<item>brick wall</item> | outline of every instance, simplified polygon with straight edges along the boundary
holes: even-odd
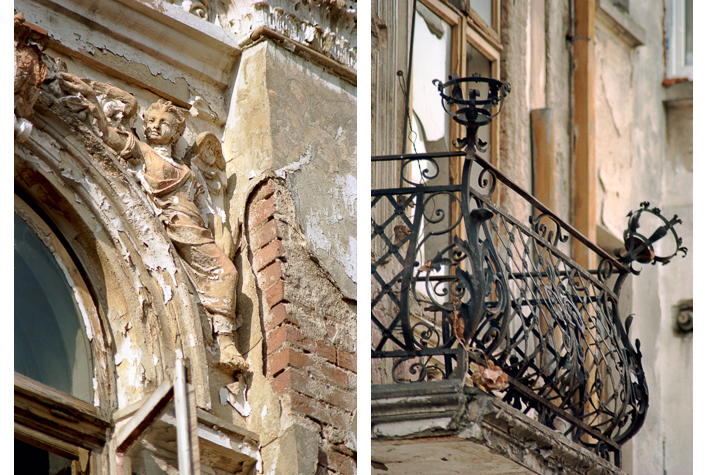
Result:
[[[320,437],[315,473],[355,474],[355,453],[353,416],[356,406],[356,333],[355,302],[347,301],[328,274],[305,248],[305,237],[296,220],[292,198],[283,181],[270,176],[254,188],[248,201],[246,230],[250,263],[255,274],[259,293],[266,347],[265,371],[273,389],[279,397],[287,425],[299,425]]]

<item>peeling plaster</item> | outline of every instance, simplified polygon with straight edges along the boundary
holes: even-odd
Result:
[[[153,275],[158,282],[163,292],[163,299],[164,299],[163,303],[166,304],[171,300],[172,296],[172,288],[168,285],[165,282],[162,275],[158,273],[156,273]]]
[[[349,252],[345,255],[344,264],[346,274],[352,278],[353,282],[357,283],[357,238],[350,236],[349,239]]]
[[[238,413],[244,417],[248,417],[251,413],[251,408],[247,399],[247,386],[244,377],[240,377],[238,381],[227,385],[221,388],[219,393],[220,397],[220,401],[223,406],[228,404],[235,409]]]
[[[356,211],[357,193],[357,179],[349,174],[344,177],[337,175],[335,177],[335,182],[339,187],[342,194],[343,201],[345,202],[347,212],[349,213],[350,217],[356,218],[357,210]]]
[[[93,403],[95,407],[100,407],[100,401],[99,386],[97,378],[95,376],[92,378],[93,394]]]
[[[312,146],[313,145],[309,144],[305,153],[299,157],[299,161],[287,165],[275,171],[275,175],[283,179],[285,179],[287,172],[294,172],[300,170],[301,166],[308,164],[312,158]]]
[[[133,347],[130,337],[127,335],[120,339],[123,340],[117,344],[117,349],[114,359],[119,378],[122,382],[122,387],[126,389],[117,392],[119,401],[119,407],[125,407],[128,403],[130,397],[134,396],[133,391],[139,391],[143,384],[145,370],[140,363],[142,355],[140,347]],[[129,392],[129,387],[134,390]]]

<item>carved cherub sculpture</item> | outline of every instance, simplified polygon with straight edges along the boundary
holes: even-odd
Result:
[[[89,81],[63,72],[61,89],[70,94],[64,100],[75,109],[83,107],[91,124],[103,141],[123,159],[151,199],[161,220],[199,295],[202,304],[207,313],[219,351],[218,367],[229,372],[247,369],[247,364],[236,348],[233,338],[236,304],[236,288],[238,273],[228,254],[232,252],[233,243],[224,211],[225,163],[217,137],[210,133],[202,133],[186,154],[187,164],[174,156],[174,145],[185,131],[185,120],[178,108],[168,101],[158,100],[143,113],[145,142],[140,141],[129,129],[137,109],[137,103],[133,96],[111,85]]]

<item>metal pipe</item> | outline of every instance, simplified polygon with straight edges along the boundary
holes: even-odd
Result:
[[[182,359],[177,359],[175,365],[174,391],[175,413],[177,424],[178,467],[180,475],[194,475],[193,470],[193,463],[191,455],[188,414],[187,384],[185,374],[185,367]]]

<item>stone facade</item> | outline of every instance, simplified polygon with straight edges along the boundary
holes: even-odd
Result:
[[[62,424],[59,419],[41,423],[39,433],[33,432],[35,423],[16,402],[17,438],[33,446],[60,438],[61,454],[93,473],[119,473],[129,462],[149,473],[174,473],[181,451],[175,447],[175,418],[178,413],[178,389],[165,391],[187,365],[188,403],[194,423],[193,455],[203,473],[355,474],[356,443],[355,232],[356,2],[181,2],[101,2],[100,6],[79,0],[66,2],[16,2],[15,35],[15,175],[16,213],[31,221],[23,207],[25,202],[61,241],[77,271],[72,282],[86,282],[87,292],[76,297],[93,357],[94,397],[83,410],[102,435],[85,442],[48,427]],[[126,430],[140,417],[155,417],[144,411],[152,404],[168,404],[168,412],[153,421],[127,450]],[[16,387],[31,404],[45,404],[31,381],[16,373]],[[56,394],[54,412],[72,402]]]

